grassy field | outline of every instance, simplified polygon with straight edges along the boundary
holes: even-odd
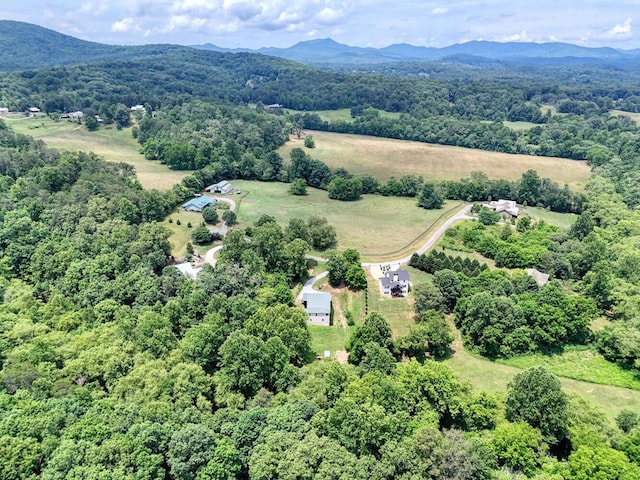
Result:
[[[307,112],[287,109],[287,112],[292,113],[314,113],[319,115],[322,120],[330,122],[340,121],[349,122],[353,121],[351,114],[351,109],[347,108],[343,108],[345,109],[312,111]],[[380,117],[387,118],[399,118],[401,113],[389,112],[378,110]]]
[[[628,112],[620,110],[611,110],[608,112],[612,115],[617,116],[619,115],[628,117],[636,123],[640,123],[640,113]]]
[[[528,130],[539,125],[531,122],[521,121],[502,121],[503,125],[513,130],[518,131],[523,131]]]
[[[391,175],[397,177],[408,174],[417,174],[433,180],[456,179],[467,176],[474,171],[483,171],[491,178],[519,179],[524,172],[530,169],[536,170],[542,178],[550,178],[562,185],[567,184],[574,190],[582,190],[591,172],[585,162],[557,158],[520,155],[515,155],[464,148],[366,136],[312,131],[317,148],[305,150],[312,156],[324,162],[333,168],[343,167],[353,173],[370,173],[385,182]],[[303,139],[293,138],[278,150],[284,158],[288,158],[291,150],[297,147],[303,147]]]
[[[611,385],[640,391],[640,376],[613,363],[609,362],[600,354],[590,349],[571,348],[558,355],[529,355],[512,358],[500,361],[500,363],[521,368],[526,368],[537,365],[545,365],[556,375],[577,380],[600,384]]]
[[[543,219],[546,223],[565,229],[569,229],[575,222],[579,215],[568,213],[558,213],[549,211],[543,208],[535,207],[522,207],[522,213],[530,216],[535,219]]]
[[[460,379],[468,381],[477,389],[499,394],[505,393],[509,382],[521,369],[516,367],[492,362],[486,359],[472,355],[463,348],[459,340],[454,345],[455,354],[444,362],[457,374]],[[633,390],[616,386],[598,384],[574,380],[568,378],[560,377],[563,389],[568,394],[583,397],[599,407],[612,419],[624,408],[636,410],[640,404],[640,391]]]
[[[238,217],[241,227],[253,223],[263,214],[273,215],[283,227],[293,217],[307,218],[313,215],[319,215],[327,218],[330,224],[336,228],[339,248],[353,247],[359,250],[364,259],[368,254],[377,255],[401,249],[411,243],[434,223],[443,213],[459,204],[458,202],[447,202],[443,210],[425,210],[417,207],[415,199],[366,195],[361,200],[354,202],[343,202],[329,199],[325,191],[309,188],[309,194],[305,196],[293,196],[288,193],[289,184],[240,181],[233,181],[234,187],[248,193],[242,200],[239,207]]]
[[[29,118],[22,116],[12,117],[3,117],[7,125],[18,133],[25,134],[44,141],[51,147],[67,150],[93,152],[101,156],[106,160],[112,162],[124,162],[134,166],[139,182],[146,188],[155,188],[161,190],[168,190],[190,172],[186,171],[173,171],[163,164],[147,160],[138,151],[140,146],[132,136],[130,128],[118,130],[113,126],[101,127],[97,132],[90,132],[76,123],[63,120],[56,122],[45,116],[40,116]]]

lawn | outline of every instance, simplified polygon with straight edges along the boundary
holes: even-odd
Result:
[[[569,229],[575,222],[578,217],[577,214],[552,212],[543,208],[535,207],[522,207],[521,212],[523,214],[527,214],[535,219],[543,219],[546,223],[565,229]]]
[[[365,314],[365,299],[364,292],[354,292],[345,288],[339,289],[333,289],[329,286],[326,277],[313,286],[314,288],[331,292],[332,296],[333,316],[331,327],[309,326],[312,348],[316,355],[321,354],[326,350],[330,350],[332,356],[338,351],[345,351],[345,345],[354,327],[348,325],[347,318],[347,312],[351,315],[357,325],[361,324]]]
[[[132,136],[130,128],[118,130],[113,126],[101,127],[97,132],[90,132],[83,127],[74,122],[63,120],[56,122],[45,116],[39,116],[31,118],[21,116],[4,118],[6,122],[15,132],[28,135],[44,141],[50,146],[56,148],[75,151],[79,150],[96,153],[109,162],[124,162],[134,166],[139,182],[146,188],[155,188],[161,190],[168,190],[190,172],[186,171],[173,171],[161,163],[147,160],[138,151],[140,146]]]
[[[522,371],[520,368],[493,362],[483,358],[474,356],[462,348],[458,339],[454,346],[455,354],[444,362],[457,374],[461,380],[465,380],[472,384],[476,389],[496,393],[505,393],[509,382],[514,375]],[[636,410],[640,404],[640,391],[614,386],[586,382],[560,377],[563,389],[566,393],[584,398],[600,408],[612,419],[623,409],[629,409]]]
[[[590,349],[584,348],[571,348],[559,355],[528,355],[501,360],[500,363],[521,368],[525,368],[536,365],[545,365],[554,373],[559,376],[594,383],[622,387],[636,390],[640,390],[640,376],[613,363],[608,361],[600,354]]]
[[[339,350],[345,350],[345,344],[349,337],[351,328],[345,328],[341,325],[333,325],[329,327],[309,325],[308,328],[311,335],[311,347],[313,352],[317,355],[322,355],[325,350],[329,350],[332,356]]]
[[[317,147],[313,149],[305,149],[311,156],[324,162],[332,168],[343,167],[353,173],[370,173],[385,182],[391,176],[398,177],[409,174],[417,174],[433,180],[458,179],[469,175],[475,171],[483,171],[491,178],[519,179],[524,172],[530,169],[536,170],[542,178],[550,178],[562,185],[567,184],[574,190],[582,190],[590,174],[590,169],[585,162],[557,158],[522,155],[516,155],[457,147],[358,135],[311,131]],[[304,140],[293,137],[278,152],[287,159],[291,150],[297,147],[303,147]]]
[[[453,208],[455,212],[458,202],[447,202],[444,208],[439,210],[425,210],[416,206],[416,200],[411,198],[385,197],[377,195],[365,195],[361,200],[353,202],[345,202],[329,199],[326,191],[310,188],[307,196],[293,196],[288,193],[289,184],[242,181],[233,181],[234,187],[248,194],[242,200],[239,207],[238,218],[241,227],[251,224],[264,214],[273,215],[282,226],[286,226],[289,220],[294,217],[307,218],[314,215],[324,216],[337,229],[338,247],[342,249],[351,247],[359,250],[363,259],[370,255],[382,255],[404,249],[415,242],[417,248],[422,234],[444,214]]]
[[[367,274],[368,286],[368,311],[371,312],[375,311],[383,315],[390,324],[394,338],[405,335],[409,332],[410,327],[415,324],[413,317],[413,310],[411,298],[390,298],[382,295],[379,285],[379,281],[375,279],[369,273]]]
[[[202,213],[198,212],[189,212],[177,207],[165,220],[164,224],[170,229],[172,233],[169,238],[171,246],[171,253],[174,258],[183,260],[186,256],[186,247],[187,243],[191,242],[191,235],[194,229],[203,223]],[[202,246],[193,245],[195,251],[202,255],[213,246],[211,244]],[[220,218],[223,211],[218,211]],[[191,223],[191,227],[187,226]],[[220,226],[221,222],[217,225]]]

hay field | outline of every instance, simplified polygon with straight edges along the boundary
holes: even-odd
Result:
[[[161,190],[168,190],[190,172],[186,171],[174,171],[160,163],[147,160],[138,151],[140,146],[132,136],[130,127],[118,131],[114,126],[102,127],[94,132],[90,132],[83,126],[64,120],[56,122],[45,116],[27,118],[22,115],[16,118],[4,117],[5,123],[17,133],[25,134],[44,141],[49,146],[64,150],[93,152],[111,162],[124,162],[133,166],[140,183],[146,188],[153,188]]]
[[[324,162],[331,167],[344,167],[352,173],[369,173],[384,181],[393,176],[398,177],[409,174],[417,174],[433,180],[456,179],[467,176],[474,171],[483,171],[491,178],[519,179],[524,172],[530,169],[536,170],[542,178],[548,177],[562,185],[567,184],[573,189],[582,190],[589,177],[591,171],[585,162],[557,158],[507,154],[459,147],[447,146],[367,136],[313,131],[308,131],[315,139],[316,149],[304,149],[308,154]],[[303,148],[304,139],[293,138],[278,150],[284,158],[288,158],[291,150],[297,147]]]
[[[375,195],[363,195],[362,199],[354,202],[345,202],[329,199],[326,191],[308,188],[309,195],[303,196],[295,196],[288,193],[289,184],[232,180],[232,185],[247,195],[242,199],[238,208],[238,219],[241,227],[252,224],[264,214],[273,215],[281,226],[285,226],[292,217],[308,218],[314,215],[326,217],[329,223],[336,228],[339,248],[357,248],[364,259],[369,255],[377,256],[405,248],[450,210],[462,205],[455,201],[446,202],[442,210],[427,210],[417,207],[415,198],[386,197]]]

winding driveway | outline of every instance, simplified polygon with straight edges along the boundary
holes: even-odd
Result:
[[[422,246],[417,249],[417,254],[422,254],[435,245],[450,226],[457,221],[461,220],[475,218],[468,214],[473,205],[466,205],[454,215],[447,219],[426,241]],[[362,267],[379,267],[382,265],[408,263],[412,255],[409,255],[401,258],[379,262],[363,262]],[[306,281],[302,289],[298,295],[298,299],[302,298],[303,293],[315,291],[312,286],[318,280],[326,276],[329,272],[324,272]],[[205,257],[205,262],[213,266],[216,264],[215,254],[222,248],[222,244],[206,252]],[[214,197],[216,200],[225,202],[229,204],[234,211],[236,204],[234,200],[223,197]],[[318,261],[326,261],[328,259],[316,256],[307,255],[306,258]]]
[[[215,255],[221,248],[222,250],[223,245],[219,245],[209,250],[205,253],[204,261],[209,264],[214,268],[218,260],[215,259]],[[219,202],[223,202],[229,204],[232,211],[236,211],[236,203],[233,199],[225,197],[211,197],[215,200]],[[225,222],[221,228],[215,228],[217,227],[210,228],[210,231],[216,231],[226,235],[228,228]]]
[[[452,224],[457,221],[467,219],[472,219],[475,218],[469,215],[469,213],[473,205],[466,205],[454,215],[445,221],[427,240],[421,247],[417,249],[417,254],[422,254],[436,244],[437,242]],[[362,267],[373,267],[382,265],[407,263],[410,261],[411,255],[409,255],[404,257],[392,260],[388,260],[383,262],[363,262]]]

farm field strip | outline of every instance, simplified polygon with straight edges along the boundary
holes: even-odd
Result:
[[[468,176],[475,171],[482,171],[492,178],[519,179],[524,172],[530,169],[536,170],[541,177],[551,178],[561,185],[568,184],[572,189],[582,190],[590,175],[590,170],[586,162],[557,158],[492,152],[461,147],[448,146],[360,135],[313,131],[308,131],[315,139],[316,148],[304,150],[309,154],[333,168],[343,167],[355,174],[369,173],[386,182],[391,176],[399,177],[410,174],[421,175],[430,180],[452,180]],[[297,147],[303,148],[304,140],[291,137],[290,141],[278,150],[284,158],[288,158],[291,150]]]
[[[38,116],[31,118],[22,117],[14,119],[5,119],[7,124],[17,133],[28,135],[41,140],[51,147],[65,150],[93,152],[110,162],[122,162],[132,165],[142,186],[150,189],[169,190],[173,185],[178,183],[191,172],[170,170],[166,165],[145,159],[143,155],[138,152],[140,146],[132,136],[130,127],[118,131],[114,126],[101,127],[98,131],[90,132],[83,126],[64,120],[56,122],[45,116]]]

